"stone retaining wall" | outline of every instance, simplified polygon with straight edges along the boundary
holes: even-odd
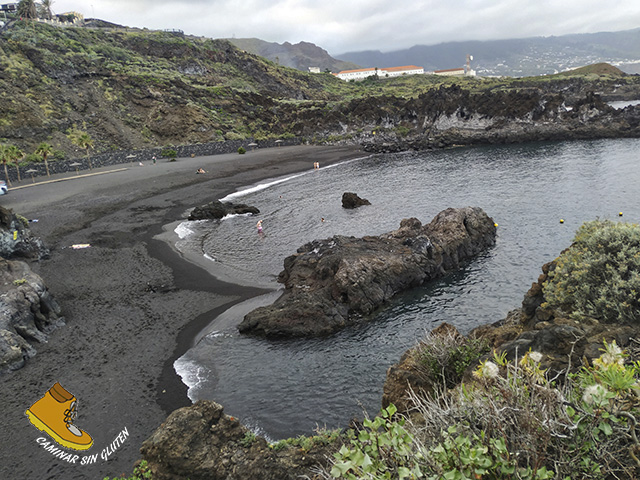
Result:
[[[249,151],[253,149],[283,146],[298,145],[302,143],[301,137],[279,140],[263,140],[255,141],[250,139],[177,146],[162,147],[139,150],[120,150],[112,152],[90,155],[91,165],[95,168],[136,162],[151,162],[155,155],[158,162],[170,160],[160,154],[165,150],[170,149],[177,151],[177,159],[238,152],[240,146]],[[49,170],[52,175],[89,169],[89,162],[86,156],[64,160],[48,160]],[[36,177],[46,176],[46,170],[44,162],[20,164],[20,176],[22,181],[31,180],[31,176]],[[7,163],[7,168],[9,179],[12,183],[17,182],[18,178],[15,165]],[[0,168],[0,178],[6,180],[4,170]],[[28,172],[28,170],[35,170],[35,172]]]

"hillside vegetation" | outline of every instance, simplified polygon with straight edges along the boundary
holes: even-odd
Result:
[[[59,26],[23,20],[12,22],[0,32],[0,143],[15,145],[28,155],[45,141],[55,149],[50,158],[68,157],[83,152],[72,141],[72,132],[86,132],[92,140],[93,152],[199,143],[226,140],[301,137],[318,140],[344,139],[363,131],[370,132],[384,123],[386,129],[401,128],[401,134],[418,127],[420,122],[400,126],[400,119],[412,106],[406,102],[444,86],[454,85],[472,93],[529,89],[558,91],[578,97],[591,88],[603,93],[636,91],[639,78],[604,75],[554,78],[506,79],[457,78],[422,75],[348,83],[328,74],[311,74],[280,66],[264,58],[244,52],[226,41],[184,35],[180,33],[126,28],[103,22],[92,22],[99,27]]]
[[[627,75],[623,71],[616,67],[606,63],[598,63],[595,64],[577,68],[557,75],[567,76],[576,75],[606,75],[614,77],[623,77]]]

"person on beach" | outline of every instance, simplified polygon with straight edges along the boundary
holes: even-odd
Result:
[[[196,174],[205,174],[206,172],[203,168],[199,168],[196,172]]]
[[[261,234],[263,233],[262,220],[259,220],[256,225],[258,233]]]
[[[154,157],[153,155],[152,160],[153,164],[155,165],[157,160],[155,155]]]

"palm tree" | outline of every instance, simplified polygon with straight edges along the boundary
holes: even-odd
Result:
[[[9,177],[7,167],[7,163],[9,160],[8,149],[8,145],[2,144],[0,144],[0,162],[3,164],[4,168],[6,182],[9,187],[11,187],[11,183]]]
[[[41,0],[40,5],[41,16],[49,20],[53,17],[51,8],[53,3],[54,3],[53,0]]]
[[[24,153],[17,147],[13,145],[7,146],[8,158],[9,160],[14,162],[16,166],[18,181],[19,183],[21,180],[19,166],[19,162],[24,157]]]
[[[34,0],[20,0],[17,10],[18,15],[22,18],[28,18],[33,19],[37,18],[37,11],[36,6]]]
[[[47,176],[51,176],[50,175],[47,159],[47,156],[53,152],[53,147],[45,142],[42,142],[37,148],[35,152],[34,153],[42,156],[45,166],[47,174]]]
[[[89,165],[90,170],[92,170],[92,164],[89,155],[89,148],[93,148],[93,141],[87,132],[76,130],[71,134],[71,142],[78,147],[86,149],[86,153]]]

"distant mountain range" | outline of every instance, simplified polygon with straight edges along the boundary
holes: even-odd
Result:
[[[328,71],[337,72],[350,69],[359,68],[358,65],[348,61],[338,60],[330,56],[327,51],[319,47],[312,43],[304,42],[293,44],[286,42],[282,44],[268,42],[255,38],[232,38],[228,40],[238,48],[247,52],[264,57],[282,66],[289,67],[308,72],[310,67],[316,67],[323,71],[330,70]]]
[[[479,75],[528,76],[557,73],[586,65],[603,62],[614,64],[627,73],[640,73],[640,28],[624,31],[504,40],[451,42],[428,46],[417,45],[407,49],[389,52],[373,51],[349,52],[332,57],[323,49],[311,43],[302,42],[294,45],[286,42],[282,44],[271,43],[256,39],[229,39],[238,47],[251,53],[260,55],[282,65],[306,71],[311,66],[319,67],[323,71],[327,69],[334,72],[360,67],[388,67],[406,65],[422,66],[428,71],[461,67],[465,65],[467,53],[473,56],[472,67]]]

